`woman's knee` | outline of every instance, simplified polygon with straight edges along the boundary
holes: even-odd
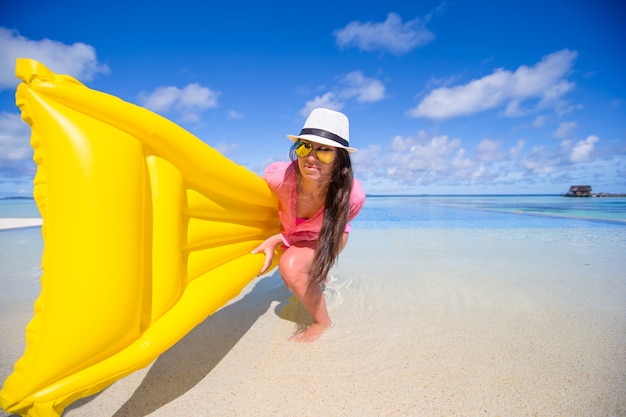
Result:
[[[293,259],[284,259],[287,258],[283,255],[280,260],[279,264],[279,268],[280,274],[286,285],[290,287],[294,285],[298,282],[299,276],[301,272],[295,264]]]
[[[312,262],[312,256],[308,253],[309,251],[294,247],[288,249],[281,257],[279,264],[279,270],[282,277],[288,287],[292,287],[301,285],[308,284],[309,278],[308,272]]]

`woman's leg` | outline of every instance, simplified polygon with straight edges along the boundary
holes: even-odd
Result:
[[[322,333],[330,327],[331,323],[324,297],[321,285],[315,284],[310,284],[310,277],[309,272],[315,253],[317,246],[317,242],[302,242],[295,244],[286,250],[281,257],[279,264],[279,269],[282,277],[286,285],[290,290],[303,305],[312,317],[313,321],[312,325],[300,333],[293,336],[290,340],[298,342],[313,342],[320,338]],[[347,243],[348,233],[344,234],[343,247]]]
[[[279,270],[286,285],[289,289],[303,305],[312,317],[313,321],[312,325],[300,333],[293,336],[290,340],[298,342],[315,342],[327,328],[331,326],[331,321],[326,306],[321,286],[316,284],[310,284],[310,277],[308,272],[314,257],[317,242],[301,242],[289,247],[281,257],[279,265]]]

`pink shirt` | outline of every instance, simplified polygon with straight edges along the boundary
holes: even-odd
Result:
[[[263,177],[279,198],[279,217],[281,221],[281,237],[285,245],[289,246],[295,242],[317,240],[324,218],[324,206],[310,219],[300,219],[296,217],[297,190],[296,185],[296,171],[292,162],[277,162],[268,166],[264,173]],[[348,221],[352,220],[360,212],[365,200],[365,194],[359,181],[355,178],[350,198],[350,210]],[[350,231],[348,226],[345,231]]]

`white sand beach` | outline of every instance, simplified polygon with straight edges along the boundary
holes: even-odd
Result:
[[[40,218],[0,218],[0,230],[17,229],[26,227],[30,227],[41,226],[44,221]]]
[[[326,291],[334,327],[315,344],[301,345],[286,341],[306,320],[306,314],[282,284],[277,271],[254,281],[238,298],[206,320],[151,365],[119,381],[97,395],[75,402],[63,416],[160,416],[360,416],[625,416],[626,404],[626,228],[588,229],[494,229],[354,230]],[[32,300],[2,299],[0,378],[5,379],[24,349],[23,329],[32,314]]]

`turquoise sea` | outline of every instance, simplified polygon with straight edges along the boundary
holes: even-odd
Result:
[[[619,197],[571,198],[554,195],[503,195],[469,196],[378,196],[368,196],[363,210],[353,222],[354,226],[369,229],[404,228],[571,228],[617,227],[626,226],[626,198]],[[19,217],[31,218],[40,216],[33,199],[1,199],[0,204],[0,218]]]
[[[626,198],[568,198],[560,196],[536,195],[496,195],[491,196],[369,196],[364,209],[354,221],[354,225],[366,228],[380,229],[385,228],[494,228],[573,228],[618,227],[626,226]]]
[[[39,212],[34,200],[30,198],[7,198],[3,199],[0,199],[0,218],[36,218],[40,217]]]

